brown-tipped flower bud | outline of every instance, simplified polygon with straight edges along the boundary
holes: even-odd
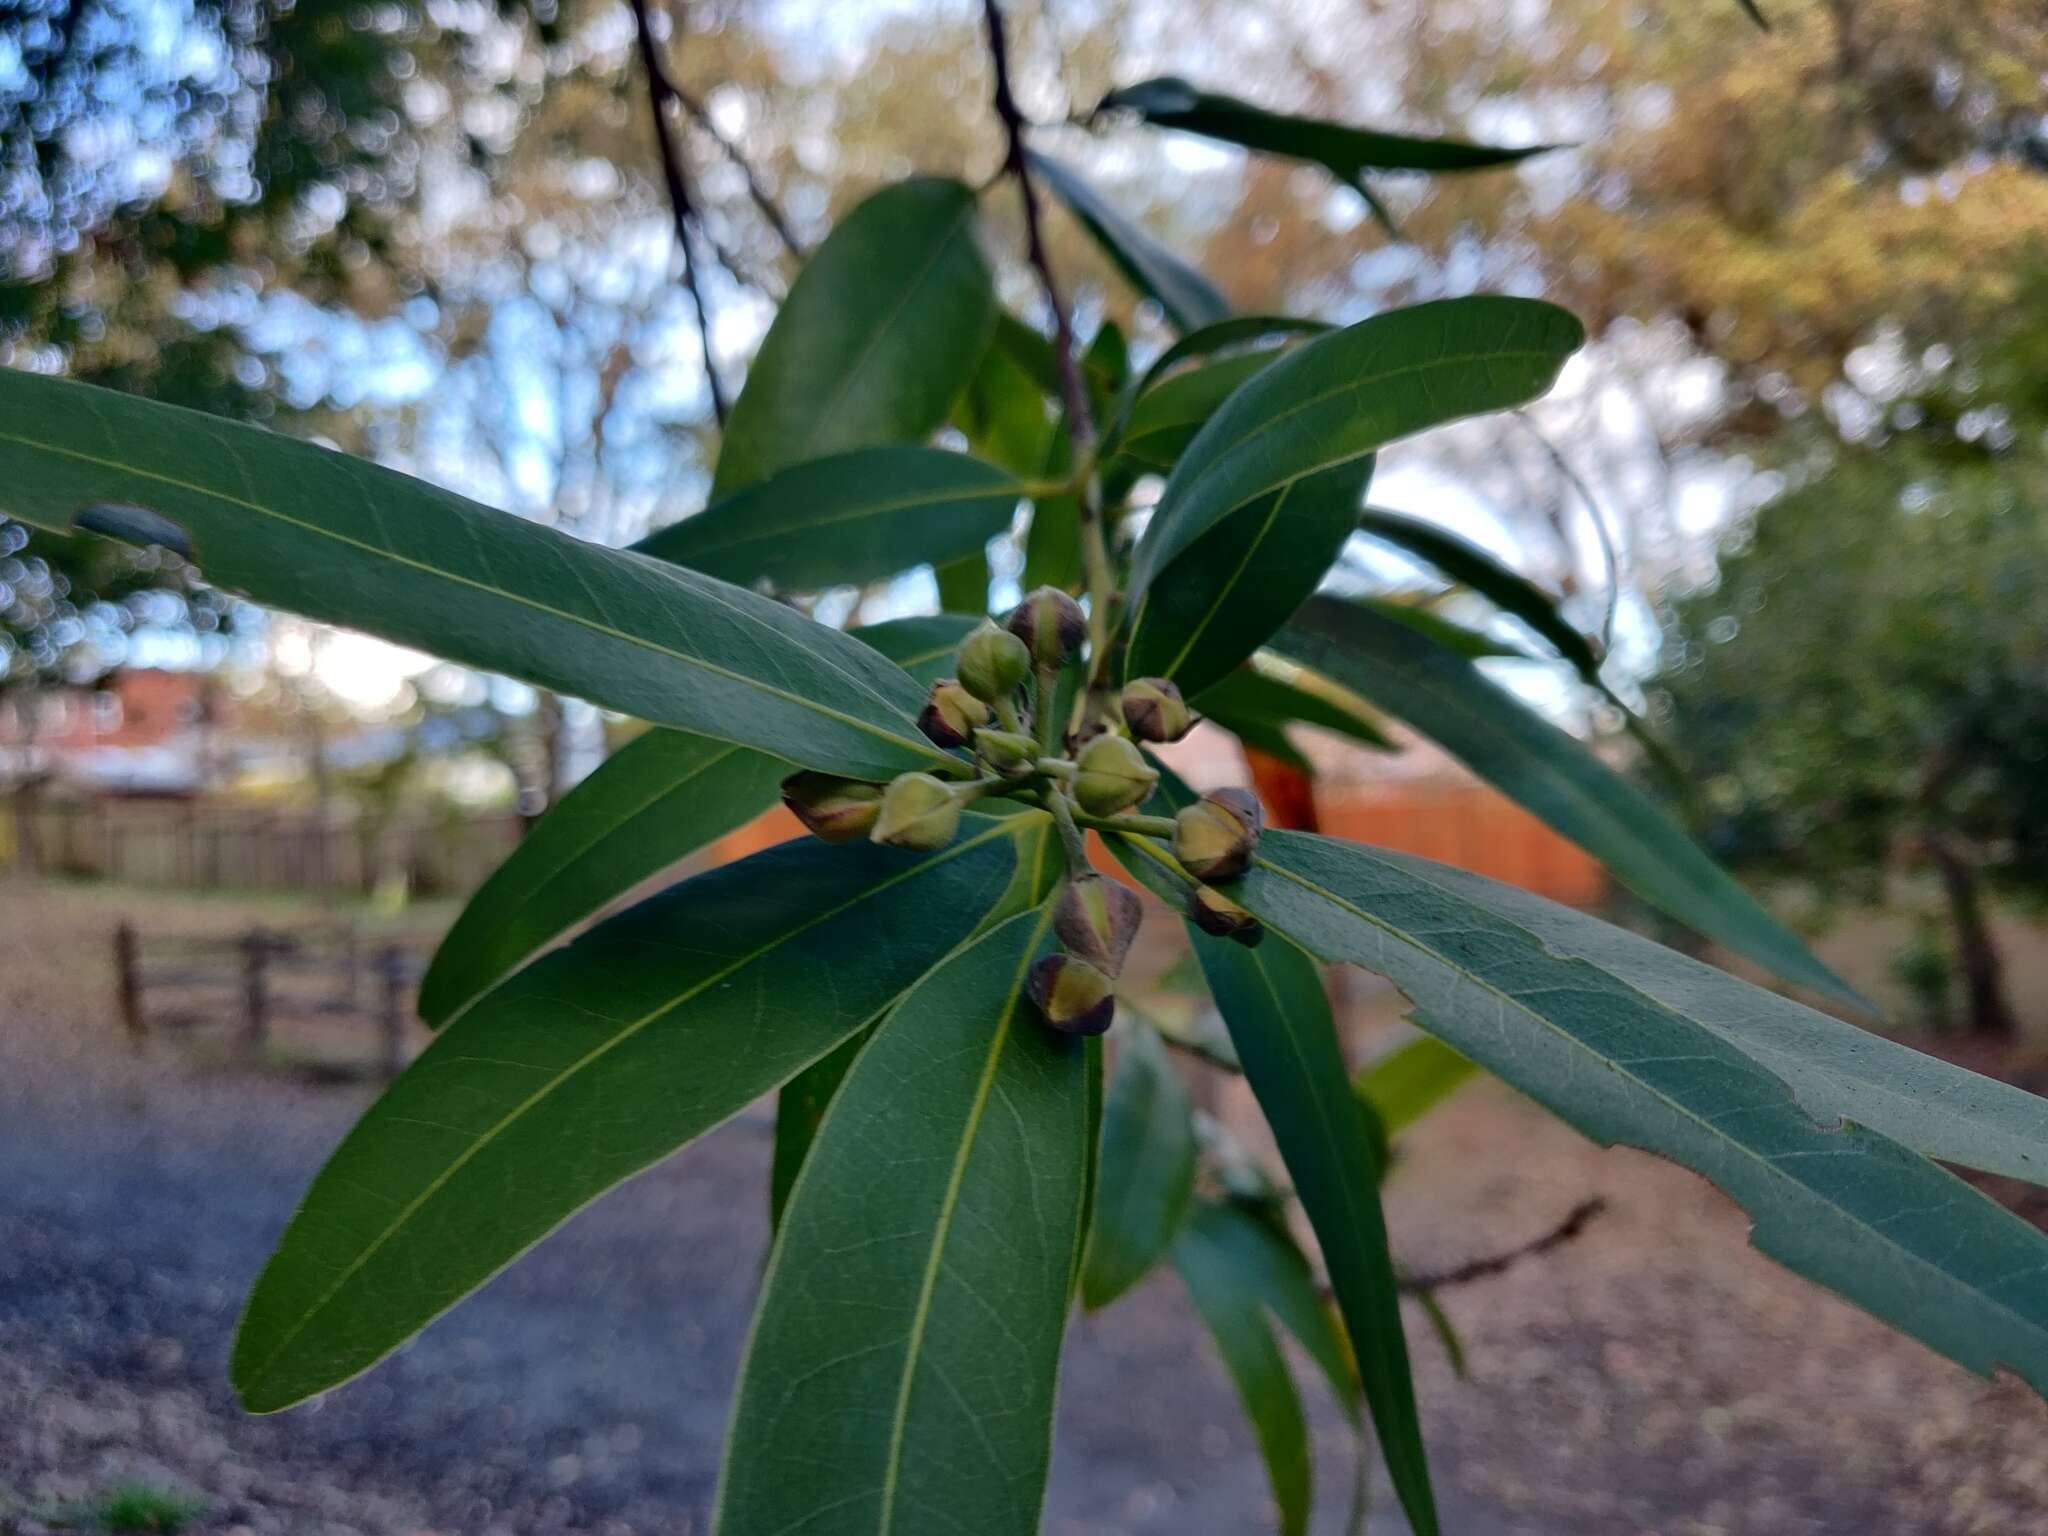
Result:
[[[1109,978],[1088,962],[1069,955],[1057,954],[1040,959],[1029,972],[1025,990],[1049,1026],[1066,1034],[1097,1035],[1107,1032],[1114,1020],[1115,1002]]]
[[[1174,742],[1184,738],[1200,718],[1185,702],[1177,686],[1165,678],[1140,678],[1126,685],[1121,694],[1120,701],[1123,716],[1132,734],[1141,741],[1160,743]]]
[[[1264,930],[1258,919],[1248,910],[1226,895],[1210,886],[1196,885],[1190,893],[1186,911],[1191,921],[1205,933],[1231,939],[1248,947],[1255,947],[1264,936]]]
[[[1211,794],[1176,814],[1172,846],[1175,857],[1197,879],[1207,881],[1232,879],[1244,873],[1254,856],[1264,818],[1257,799],[1242,789],[1223,789]]]
[[[812,834],[832,844],[849,841],[868,833],[880,812],[884,786],[812,771],[802,771],[785,778],[780,785],[783,802]]]
[[[940,746],[949,748],[965,745],[976,730],[991,721],[990,707],[955,680],[947,679],[934,684],[917,722],[926,736]]]
[[[992,771],[1006,778],[1015,779],[1028,777],[1035,771],[1038,754],[1038,744],[1032,737],[1023,733],[982,727],[972,737],[974,753]]]
[[[1091,874],[1069,881],[1054,909],[1054,929],[1067,952],[1087,961],[1112,978],[1118,976],[1142,922],[1143,908],[1137,895],[1120,883]]]
[[[1094,816],[1111,816],[1147,799],[1157,784],[1158,774],[1128,738],[1107,734],[1095,737],[1083,747],[1076,761],[1077,772],[1072,784],[1073,799],[1085,811]]]
[[[989,621],[984,621],[963,640],[956,654],[956,673],[961,686],[981,701],[993,704],[1010,699],[1029,676],[1032,661],[1031,652],[1021,638]]]
[[[1042,586],[1026,596],[1009,615],[1006,622],[1007,629],[1025,644],[1036,666],[1051,668],[1058,667],[1080,647],[1086,635],[1086,619],[1078,604],[1071,596],[1055,587]]]
[[[955,838],[963,806],[944,782],[930,774],[906,773],[893,780],[886,788],[871,833],[873,842],[919,850],[932,850],[946,846]]]

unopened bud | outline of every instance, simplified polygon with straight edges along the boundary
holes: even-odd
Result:
[[[780,785],[783,802],[812,834],[832,844],[849,841],[868,833],[879,813],[884,791],[881,785],[805,770],[785,778]]]
[[[983,727],[975,732],[972,739],[975,755],[998,775],[1012,779],[1028,777],[1035,771],[1038,754],[1038,743],[1028,734]]]
[[[1010,699],[1027,678],[1031,668],[1031,653],[1023,639],[989,621],[984,621],[962,641],[956,655],[956,672],[961,686],[978,699],[993,704]]]
[[[1232,879],[1246,872],[1255,853],[1264,818],[1258,802],[1250,793],[1240,789],[1222,789],[1177,813],[1172,843],[1174,855],[1188,872],[1203,881]]]
[[[1159,780],[1157,771],[1146,762],[1138,748],[1124,736],[1105,734],[1088,741],[1076,760],[1077,772],[1072,785],[1073,800],[1085,811],[1096,816],[1111,816],[1147,799]]]
[[[1025,990],[1049,1026],[1066,1034],[1099,1035],[1107,1031],[1114,1020],[1115,1002],[1109,978],[1093,965],[1069,955],[1057,954],[1040,959],[1029,972]]]
[[[1042,586],[1026,596],[1009,615],[1006,622],[1007,629],[1025,644],[1036,666],[1051,668],[1059,667],[1082,643],[1086,635],[1086,621],[1082,610],[1071,596],[1055,587]]]
[[[963,806],[944,782],[926,773],[906,773],[893,780],[886,788],[871,833],[873,842],[919,850],[931,850],[947,846],[956,834]]]
[[[1132,734],[1141,741],[1160,743],[1176,742],[1187,735],[1200,718],[1186,704],[1177,686],[1165,678],[1142,678],[1125,685],[1120,700],[1123,717]]]
[[[1071,955],[1087,961],[1112,978],[1119,975],[1144,916],[1141,901],[1135,893],[1122,884],[1096,875],[1085,875],[1069,882],[1055,907],[1053,925],[1062,944]]]
[[[1258,919],[1248,910],[1228,896],[1210,886],[1196,885],[1190,893],[1186,912],[1192,922],[1205,933],[1231,939],[1248,947],[1255,947],[1264,936],[1264,930]]]
[[[926,736],[940,746],[949,748],[966,745],[976,729],[989,723],[991,715],[990,707],[955,680],[945,679],[934,684],[917,723]]]

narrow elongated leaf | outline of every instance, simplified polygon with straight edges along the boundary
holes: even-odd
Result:
[[[1284,679],[1262,669],[1257,660],[1235,669],[1194,699],[1195,708],[1245,742],[1307,772],[1312,767],[1284,732],[1289,724],[1315,725],[1378,751],[1393,751],[1394,744],[1361,703],[1322,679],[1314,679],[1314,688]]]
[[[766,750],[813,768],[878,779],[948,761],[915,727],[922,692],[900,670],[857,642],[757,595],[665,563],[585,543],[363,461],[236,423],[63,380],[0,371],[0,510],[59,533],[78,527],[169,543],[198,561],[211,584],[322,620],[350,625],[460,662],[509,674],[663,724]]]
[[[1056,492],[1036,497],[1027,534],[1021,587],[1027,591],[1048,585],[1077,593],[1085,582],[1080,539],[1080,510],[1078,500],[1071,494]],[[1063,415],[1048,445],[1043,480],[1061,483],[1070,479],[1073,472],[1072,450]]]
[[[1506,166],[1558,146],[1542,145],[1514,148],[1477,144],[1453,138],[1376,131],[1262,109],[1232,96],[1199,90],[1180,78],[1160,77],[1114,91],[1102,101],[1101,110],[1132,110],[1156,127],[1191,133],[1253,150],[1321,164],[1347,183],[1357,185],[1366,171],[1466,172]]]
[[[1430,865],[1422,869],[1432,881],[1509,919],[1536,937],[1555,955],[1583,960],[1718,1035],[1782,1079],[1815,1120],[1850,1119],[1930,1157],[2039,1184],[2048,1183],[2048,1099],[2001,1081],[1981,1076],[1746,982],[1588,915],[1460,871]],[[1406,856],[1388,854],[1398,867]]]
[[[521,972],[447,1029],[369,1111],[327,1163],[256,1285],[236,1339],[231,1375],[247,1408],[270,1412],[337,1385],[375,1362],[596,1196],[717,1124],[834,1048],[963,939],[1016,884],[1023,843],[1037,859],[1042,823],[975,817],[960,842],[922,857],[871,845],[836,849],[811,840],[784,845],[690,881],[615,918]]]
[[[1042,910],[998,926],[934,972],[879,1027],[834,1098],[783,1218],[741,1375],[714,1529],[726,1536],[826,1530],[901,1536],[939,1529],[1028,1536],[1036,1531],[1049,1456],[1055,1377],[1080,1235],[1087,1122],[1086,1053],[1080,1042],[1046,1031],[1020,996],[1026,969],[1044,949],[1050,921]]]
[[[1435,1037],[1426,1035],[1398,1047],[1363,1067],[1354,1079],[1354,1089],[1373,1110],[1387,1135],[1391,1137],[1415,1122],[1468,1081],[1475,1071],[1472,1062]]]
[[[1026,362],[1020,361],[1012,331],[1022,331],[1033,351],[1047,346],[1043,339],[1006,314],[954,411],[954,421],[976,456],[1025,477],[1041,472],[1054,427],[1046,393]]]
[[[1212,940],[1189,927],[1204,972],[1323,1253],[1358,1363],[1363,1390],[1396,1491],[1418,1536],[1432,1536],[1438,1528],[1378,1188],[1379,1168],[1362,1107],[1352,1093],[1319,969],[1307,953],[1275,932],[1254,949]]]
[[[1210,1244],[1225,1255],[1257,1299],[1296,1340],[1322,1374],[1338,1406],[1354,1424],[1360,1419],[1360,1391],[1347,1344],[1340,1332],[1330,1304],[1318,1290],[1310,1264],[1279,1221],[1244,1205],[1203,1203],[1193,1219],[1202,1221]]]
[[[921,441],[942,424],[972,375],[996,322],[997,306],[988,268],[976,239],[976,196],[958,181],[915,177],[884,187],[852,210],[811,257],[777,313],[729,417],[714,479],[713,502],[805,460],[881,444]]]
[[[1182,453],[1134,555],[1130,580],[1129,669],[1133,675],[1165,675],[1193,693],[1217,681],[1268,636],[1289,610],[1312,592],[1348,535],[1369,479],[1372,453],[1387,442],[1461,417],[1519,404],[1544,392],[1584,335],[1575,319],[1551,305],[1496,296],[1434,302],[1382,315],[1308,342],[1265,367],[1227,399]]]
[[[1313,1498],[1311,1452],[1300,1400],[1256,1289],[1211,1230],[1222,1214],[1207,1204],[1199,1205],[1171,1248],[1174,1265],[1214,1343],[1252,1425],[1279,1510],[1281,1536],[1304,1536]]]
[[[1186,333],[1163,351],[1125,390],[1105,429],[1105,451],[1114,444],[1134,403],[1180,364],[1265,339],[1324,334],[1333,328],[1326,322],[1290,316],[1234,316]]]
[[[1121,214],[1069,165],[1035,152],[1029,157],[1033,171],[1082,225],[1136,289],[1157,302],[1175,327],[1185,332],[1214,323],[1230,315],[1230,305],[1218,288],[1201,272],[1172,253],[1134,221]]]
[[[655,729],[629,742],[546,813],[471,899],[440,944],[420,988],[418,1011],[428,1025],[442,1025],[502,977],[624,893],[770,807],[789,764],[761,753],[685,733]],[[957,643],[979,620],[957,614],[870,625],[852,633],[926,686],[950,670]]]
[[[1319,597],[1303,608],[1274,644],[1281,653],[1318,669],[1437,742],[1479,775],[1608,865],[1623,883],[1671,916],[1793,981],[1857,1002],[1855,994],[1765,911],[1652,802],[1568,733],[1550,724],[1486,680],[1467,662],[1414,631],[1357,606]]]
[[[1722,1035],[1586,960],[1560,954],[1510,914],[1514,903],[1467,899],[1477,877],[1445,878],[1428,862],[1300,834],[1272,832],[1234,895],[1272,928],[1326,959],[1360,964],[1388,977],[1417,1004],[1416,1022],[1594,1139],[1652,1150],[1706,1176],[1746,1209],[1759,1250],[1976,1371],[2009,1366],[2041,1392],[2048,1383],[2048,1237],[1898,1142],[1854,1122],[1810,1115],[1786,1084]]]
[[[1494,658],[1531,659],[1527,652],[1505,644],[1479,631],[1446,619],[1420,601],[1391,598],[1362,597],[1354,600],[1355,605],[1411,630],[1458,656],[1471,660]]]
[[[784,590],[814,590],[830,585],[878,580],[922,563],[943,564],[981,552],[989,540],[1008,528],[1024,488],[1010,472],[967,455],[918,446],[897,446],[860,450],[805,462],[760,481],[641,541],[635,550],[744,586],[763,581]]]
[[[1118,443],[1118,452],[1141,468],[1161,472],[1169,471],[1201,428],[1231,393],[1274,361],[1278,353],[1250,351],[1175,373],[1137,397]]]
[[[1545,303],[1493,295],[1430,302],[1380,315],[1312,340],[1275,361],[1229,399],[1182,455],[1135,555],[1132,582],[1134,603],[1164,569],[1219,523],[1289,485],[1361,459],[1392,441],[1456,419],[1522,404],[1548,390],[1567,357],[1583,343],[1584,330],[1568,312]]]
[[[792,770],[781,760],[733,744],[677,731],[654,729],[626,744],[550,809],[476,893],[444,937],[421,983],[417,1011],[428,1025],[443,1025],[520,963],[629,889],[755,817],[775,802],[779,781]]]
[[[1116,1066],[1109,1086],[1102,1127],[1100,1187],[1081,1280],[1082,1303],[1091,1311],[1107,1305],[1139,1281],[1161,1257],[1185,1218],[1194,1185],[1197,1154],[1191,1100],[1156,1033],[1142,1022],[1128,1019],[1119,1031]]]
[[[1166,574],[1150,584],[1132,616],[1126,675],[1170,677],[1188,694],[1198,694],[1218,684],[1251,655],[1319,585],[1354,530],[1356,511],[1375,465],[1371,456],[1293,481],[1256,499],[1210,529],[1168,567]]]
[[[1367,506],[1360,514],[1359,529],[1431,564],[1455,582],[1472,589],[1524,623],[1552,645],[1588,681],[1598,686],[1600,661],[1591,642],[1562,616],[1555,601],[1530,581],[1499,563],[1490,553],[1448,531],[1395,512]]]

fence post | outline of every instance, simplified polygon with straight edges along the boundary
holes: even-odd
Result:
[[[131,923],[124,920],[117,925],[114,936],[114,949],[117,978],[117,998],[122,1021],[132,1046],[138,1051],[143,1049],[148,1033],[146,1016],[144,1010],[137,935]]]
[[[397,945],[386,945],[377,952],[375,966],[381,985],[379,1022],[380,1032],[380,1070],[385,1081],[395,1079],[405,1067],[405,1037],[407,958]]]
[[[259,926],[245,933],[238,942],[242,953],[244,1018],[241,1046],[244,1057],[253,1060],[260,1056],[267,1039],[269,1025],[266,968],[271,948],[268,933]]]

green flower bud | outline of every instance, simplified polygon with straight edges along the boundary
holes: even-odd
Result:
[[[912,772],[897,777],[886,787],[870,836],[877,843],[920,850],[934,850],[948,845],[956,834],[963,806],[944,782],[929,774]]]
[[[1087,961],[1112,978],[1118,976],[1142,922],[1143,906],[1137,895],[1123,884],[1091,874],[1069,881],[1055,907],[1053,921],[1056,934],[1068,953]]]
[[[989,723],[992,717],[990,707],[955,680],[947,679],[934,683],[917,723],[927,737],[940,746],[949,748],[965,745],[977,729]]]
[[[1264,931],[1258,919],[1244,907],[1220,891],[1205,885],[1196,885],[1191,892],[1187,904],[1187,914],[1191,921],[1205,933],[1231,939],[1247,947],[1255,947],[1263,937]]]
[[[1066,1034],[1099,1035],[1107,1031],[1114,1020],[1115,1002],[1109,978],[1090,963],[1065,954],[1053,954],[1038,961],[1029,972],[1025,990],[1049,1026]]]
[[[1073,799],[1085,811],[1094,816],[1111,816],[1147,799],[1157,784],[1158,772],[1146,762],[1138,748],[1124,736],[1104,734],[1089,741],[1076,759],[1077,773],[1072,784]]]
[[[1120,700],[1123,717],[1133,736],[1142,741],[1157,743],[1175,742],[1185,737],[1200,717],[1187,706],[1177,686],[1165,678],[1142,678],[1125,685]]]
[[[985,621],[962,641],[956,655],[956,672],[961,686],[978,699],[991,704],[1009,699],[1028,677],[1031,669],[1031,654],[1023,639],[990,621]]]
[[[1178,812],[1172,842],[1173,853],[1187,871],[1201,881],[1228,880],[1244,874],[1254,855],[1264,818],[1257,799],[1242,789],[1223,789]]]
[[[813,835],[833,844],[850,841],[867,833],[879,815],[884,786],[812,771],[802,771],[785,778],[780,785],[783,802]]]
[[[1082,610],[1071,596],[1055,587],[1042,586],[1026,596],[1009,615],[1006,622],[1007,629],[1025,644],[1035,665],[1055,669],[1081,646],[1086,636],[1086,621]]]
[[[994,773],[1013,779],[1029,777],[1035,770],[1038,754],[1038,744],[1030,735],[983,727],[975,732],[972,739],[975,753]]]

